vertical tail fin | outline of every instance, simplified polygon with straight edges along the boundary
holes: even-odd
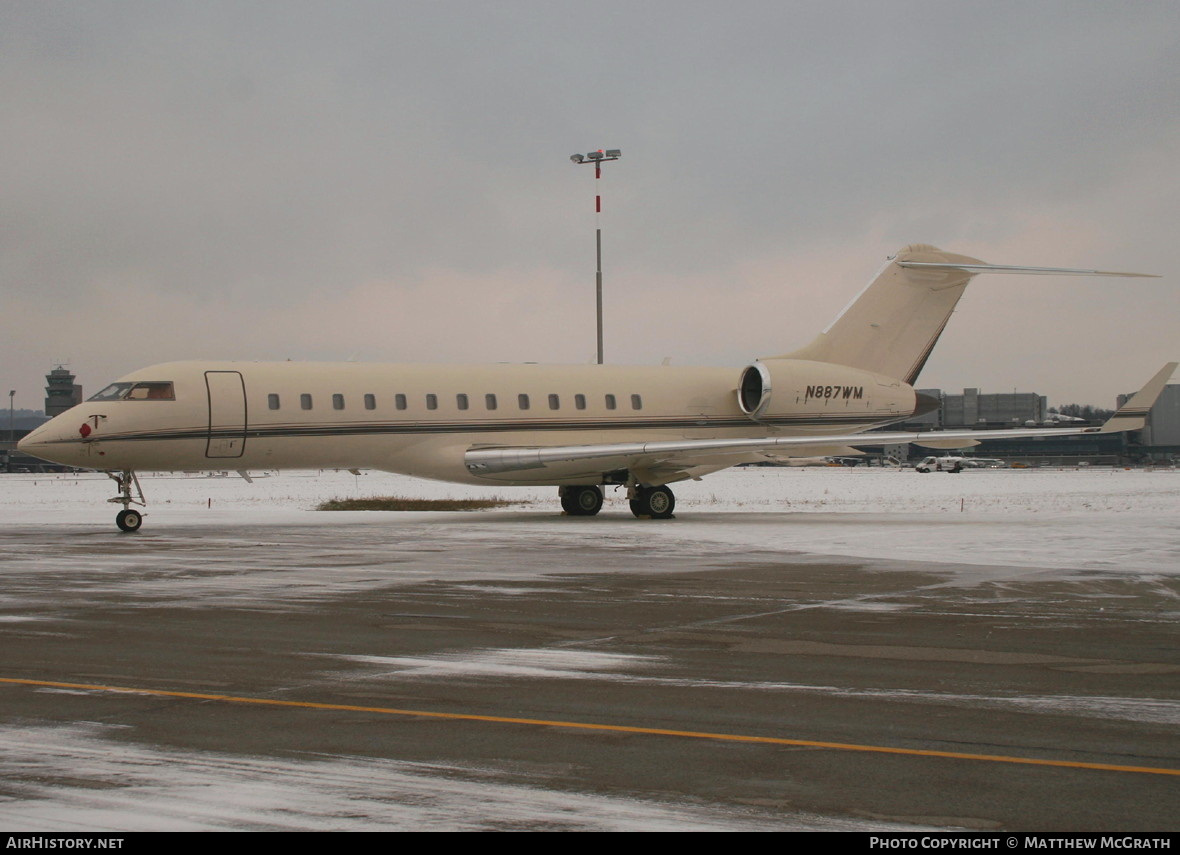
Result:
[[[916,244],[904,248],[891,258],[883,269],[843,311],[834,322],[808,345],[784,357],[834,363],[876,372],[914,384],[970,279],[979,273],[1049,274],[1140,277],[1147,275],[1106,271],[987,264],[976,259],[943,251],[930,245]]]
[[[786,357],[842,364],[897,378],[913,385],[970,279],[977,271],[962,269],[954,265],[981,265],[978,260],[941,251],[931,245],[909,245],[893,256],[883,269],[843,311],[836,320],[808,345]],[[906,268],[904,262],[923,262],[935,265],[929,268]]]

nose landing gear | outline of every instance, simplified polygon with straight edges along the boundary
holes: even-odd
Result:
[[[147,506],[137,478],[133,471],[127,470],[118,473],[107,471],[106,475],[117,483],[121,495],[108,499],[108,503],[122,503],[124,509],[117,514],[116,523],[119,529],[125,532],[135,532],[141,527],[144,515],[141,511],[130,508],[133,504],[142,507]],[[131,494],[134,487],[135,495]]]
[[[124,532],[133,532],[138,530],[142,524],[142,515],[139,511],[131,509],[125,509],[117,514],[116,521],[117,526]]]

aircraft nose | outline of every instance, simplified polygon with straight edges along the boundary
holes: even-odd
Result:
[[[17,449],[21,452],[40,459],[68,465],[80,465],[81,451],[78,433],[67,430],[60,416],[36,428],[17,443]]]
[[[17,443],[17,450],[25,454],[39,458],[46,459],[43,451],[47,443],[48,433],[47,429],[50,423],[46,423],[34,429]]]

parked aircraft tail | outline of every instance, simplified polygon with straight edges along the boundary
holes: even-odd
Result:
[[[889,260],[883,269],[842,312],[837,319],[808,345],[784,357],[834,363],[876,372],[914,384],[970,279],[981,273],[1047,274],[1140,277],[1149,275],[1106,271],[987,264],[976,259],[943,251],[931,245],[917,244],[905,247]]]

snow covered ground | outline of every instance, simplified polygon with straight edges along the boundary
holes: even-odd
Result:
[[[607,503],[598,519],[566,519],[572,536],[612,531],[623,537],[640,525],[644,542],[712,542],[734,548],[1047,570],[1097,569],[1145,574],[1180,574],[1180,471],[1107,468],[1072,469],[978,470],[954,474],[859,468],[758,468],[734,469],[675,486],[678,504],[676,523],[664,524],[632,520],[621,491],[607,490]],[[495,496],[521,502],[517,507],[469,513],[331,512],[333,525],[385,527],[427,522],[445,529],[511,522],[525,533],[551,524],[558,511],[555,488],[484,488],[432,482],[385,473],[313,472],[255,473],[251,484],[232,473],[222,476],[140,475],[149,504],[145,530],[164,531],[178,525],[207,524],[218,529],[244,522],[267,523],[325,522],[326,514],[312,509],[327,498],[394,495],[428,498]],[[7,525],[88,525],[113,530],[113,483],[101,475],[0,475],[0,510]]]
[[[23,544],[19,533],[40,532],[39,545],[60,528],[71,554],[87,556],[84,578],[71,578],[73,597],[126,597],[127,607],[190,603],[274,604],[391,582],[375,576],[368,555],[389,556],[389,543],[398,543],[398,585],[446,572],[448,580],[469,579],[473,594],[513,579],[515,595],[529,593],[518,582],[558,571],[590,544],[617,546],[653,573],[679,571],[678,556],[790,553],[799,561],[817,555],[934,562],[949,586],[1009,578],[1064,579],[1082,573],[1150,578],[1180,575],[1180,472],[1096,468],[1076,470],[977,470],[955,475],[908,470],[744,468],[677,485],[677,520],[664,522],[633,520],[621,492],[608,491],[604,512],[596,518],[561,518],[554,488],[478,488],[416,480],[385,473],[309,472],[255,473],[251,484],[232,473],[217,477],[151,473],[140,477],[149,502],[143,537],[116,533],[113,483],[101,475],[0,475],[0,519],[10,537],[9,568],[26,580],[55,577],[57,564]],[[0,779],[23,781],[0,807],[0,826],[36,830],[280,828],[394,828],[751,829],[898,828],[882,821],[734,810],[672,798],[666,802],[548,788],[526,775],[517,780],[503,770],[329,754],[289,760],[229,752],[192,751],[141,742],[112,742],[113,724],[24,721],[0,726]],[[461,668],[489,681],[514,679],[561,665],[571,671],[569,651],[532,652],[469,651],[455,661],[438,657],[395,663],[404,679]],[[497,496],[521,502],[508,508],[464,513],[316,512],[313,506],[327,498],[386,495],[432,498]],[[315,561],[285,563],[273,549],[300,550],[307,541],[259,526],[315,528]],[[175,573],[128,573],[124,546],[157,554]],[[592,676],[644,663],[600,654],[588,666]],[[1099,697],[1090,717],[1117,718],[1110,705],[1124,699]],[[488,566],[488,543],[522,557]],[[1174,603],[1175,579],[1161,579],[1160,596]],[[9,591],[8,603],[32,602],[23,587]],[[1169,700],[1154,715],[1174,722],[1175,704]],[[585,569],[608,574],[634,565],[607,566]],[[875,608],[869,595],[848,608]],[[236,569],[230,576],[216,572],[221,563]],[[0,613],[0,621],[33,619]],[[1043,701],[1058,711],[1060,698]]]
[[[90,721],[74,727],[0,727],[0,768],[33,768],[45,783],[27,797],[0,803],[0,825],[6,829],[90,833],[105,831],[343,830],[356,831],[420,830],[445,831],[513,830],[644,831],[870,830],[876,828],[907,830],[905,825],[796,814],[778,819],[764,811],[741,812],[721,807],[545,789],[525,782],[505,783],[502,770],[487,770],[467,765],[426,764],[359,757],[310,757],[296,760],[162,749],[151,746],[120,744],[116,750],[104,739],[111,727]]]

